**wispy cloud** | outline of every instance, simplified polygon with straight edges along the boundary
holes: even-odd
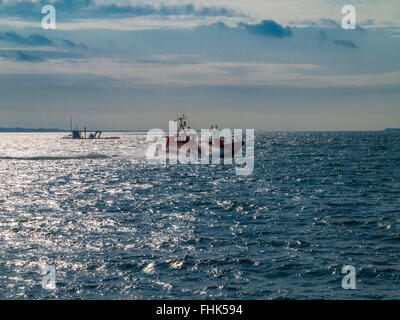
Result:
[[[43,61],[43,59],[37,55],[33,55],[29,53],[19,50],[0,50],[0,57],[1,57],[12,60],[22,62],[39,62]]]
[[[68,61],[72,64],[72,61],[78,59],[82,59],[83,55],[82,53],[56,49],[57,48],[43,47],[43,50],[33,49],[26,47],[20,48],[0,48],[0,57],[4,58],[5,60],[9,60],[21,62],[45,62],[51,59],[55,64]],[[5,67],[7,63],[3,60],[3,68],[0,70],[3,72],[12,72],[13,68]],[[21,64],[21,67],[18,67],[15,69],[19,74],[19,70],[23,70],[29,67],[25,64]],[[42,69],[45,65],[41,65],[37,67]],[[9,66],[17,66],[14,64],[10,63]],[[49,69],[48,71],[50,74],[51,72]]]
[[[337,46],[341,46],[342,47],[354,49],[357,48],[357,47],[353,41],[347,40],[336,40],[332,42]]]
[[[37,47],[41,46],[52,47],[65,47],[81,49],[87,49],[86,45],[82,43],[77,43],[71,40],[67,39],[50,39],[50,38],[38,33],[33,33],[27,36],[23,36],[19,34],[14,31],[0,32],[0,41],[19,45]]]
[[[340,25],[338,21],[328,18],[321,18],[316,24],[322,27],[333,28],[340,28]]]
[[[305,3],[292,0],[269,1],[261,0],[201,0],[88,0],[2,0],[0,4],[0,16],[6,19],[1,22],[18,21],[18,25],[25,25],[30,21],[38,22],[42,18],[41,9],[44,5],[52,4],[56,7],[58,15],[58,23],[68,23],[67,27],[61,24],[60,26],[72,29],[74,24],[86,21],[97,20],[99,29],[104,20],[105,27],[109,28],[112,21],[124,19],[140,19],[143,23],[147,20],[158,20],[160,25],[163,19],[174,19],[178,26],[184,26],[181,20],[189,16],[197,19],[199,23],[208,23],[210,18],[218,17],[222,20],[237,18],[248,19],[248,22],[256,23],[265,20],[280,21],[283,25],[304,26],[339,27],[342,17],[341,8],[347,1],[315,0],[310,0]],[[400,26],[400,8],[397,4],[397,0],[382,0],[379,4],[379,11],[371,1],[361,0],[354,4],[358,12],[362,12],[362,21],[359,16],[356,24],[364,26]],[[136,29],[143,28],[146,24],[136,27]],[[185,27],[191,27],[193,24],[187,23]],[[116,25],[111,25],[111,29],[116,29]],[[95,26],[91,21],[90,26]]]
[[[85,48],[86,50],[87,46],[85,44],[81,43],[78,43],[80,44],[74,42],[74,41],[66,39],[63,39],[61,40],[64,45],[71,48]]]
[[[34,33],[27,37],[24,37],[20,35],[13,31],[9,31],[9,32],[0,33],[0,40],[12,43],[23,44],[21,45],[42,46],[52,46],[54,42],[45,36],[37,33]]]
[[[186,15],[206,17],[211,16],[225,16],[230,17],[244,14],[238,10],[224,6],[200,6],[192,4],[165,4],[157,5],[138,3],[111,1],[99,3],[92,0],[55,0],[50,2],[58,10],[64,14],[59,17],[64,20],[79,19],[100,19],[105,17],[112,19],[128,17],[147,16],[155,15],[162,16],[175,16]],[[41,0],[35,1],[24,0],[20,1],[12,1],[0,2],[0,9],[1,15],[11,17],[13,16],[33,19],[40,15],[42,6],[49,4],[48,0]]]
[[[109,17],[124,16],[122,17],[131,16],[136,16],[159,15],[164,16],[179,15],[208,16],[228,16],[226,17],[236,16],[240,14],[238,11],[224,7],[196,7],[192,4],[182,5],[162,5],[158,7],[151,5],[122,5],[113,4],[109,5],[104,5],[97,7],[95,11],[92,13],[91,17],[98,17],[99,14],[106,15],[112,15]]]
[[[320,74],[325,69],[323,66],[302,64],[280,64],[225,62],[208,62],[195,64],[167,65],[169,64],[124,62],[116,60],[104,58],[100,59],[76,59],[72,62],[66,59],[57,61],[46,61],[46,70],[39,64],[21,65],[17,63],[0,63],[0,67],[5,73],[22,74],[60,74],[91,75],[118,81],[118,86],[133,86],[137,85],[190,87],[195,86],[244,86],[249,87],[278,86],[312,88],[340,88],[363,87],[376,87],[400,85],[400,71],[377,74],[354,74],[340,75]],[[22,56],[19,58],[28,61],[29,57]],[[103,67],[98,68],[99,64]]]

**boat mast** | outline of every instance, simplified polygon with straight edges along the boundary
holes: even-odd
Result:
[[[72,136],[72,130],[73,132],[72,125],[72,113],[70,116],[70,126],[71,138]]]
[[[186,120],[185,122],[186,118],[185,114],[184,113],[182,116],[177,118],[176,122],[180,124],[179,125],[177,128],[177,135],[180,130],[183,130],[184,133],[186,133]]]

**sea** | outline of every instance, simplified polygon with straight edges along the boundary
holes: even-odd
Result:
[[[258,299],[400,299],[400,132],[255,132],[254,172],[246,176],[236,175],[236,164],[154,164],[148,162],[145,155],[148,145],[146,135],[126,132],[103,134],[121,136],[120,140],[66,140],[63,133],[0,133],[0,299]]]

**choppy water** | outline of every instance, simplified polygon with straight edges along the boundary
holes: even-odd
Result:
[[[323,298],[330,299],[400,298],[400,228],[400,134],[361,132],[357,133],[268,133],[256,135],[254,175],[246,177],[237,177],[233,166],[216,165],[212,166],[199,165],[157,166],[148,164],[144,157],[145,137],[122,133],[122,140],[86,141],[60,140],[61,134],[0,134],[0,298],[99,298],[126,299],[130,298],[231,299]],[[344,290],[341,286],[343,265],[353,265],[357,272],[357,290]],[[47,264],[56,267],[56,290],[42,289],[41,266]]]

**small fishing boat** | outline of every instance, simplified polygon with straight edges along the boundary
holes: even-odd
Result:
[[[86,131],[86,127],[84,130],[84,134],[82,134],[82,131],[78,129],[72,130],[71,134],[67,136],[64,136],[63,139],[78,139],[96,140],[101,140],[99,139],[106,140],[112,140],[119,139],[121,138],[116,136],[108,137],[101,137],[102,133],[102,131],[97,131],[93,133],[90,133],[87,137]]]
[[[116,136],[110,137],[101,137],[102,133],[102,131],[96,131],[87,135],[87,131],[85,126],[83,132],[76,127],[74,131],[72,128],[72,117],[71,115],[70,124],[70,132],[71,132],[68,136],[64,136],[63,139],[75,139],[80,140],[84,139],[93,140],[100,140],[98,139],[107,140],[112,140],[119,139],[121,138]]]
[[[82,131],[78,129],[73,130],[70,132],[72,133],[67,136],[63,137],[63,139],[67,139],[88,140],[111,140],[120,139],[120,137],[103,137],[101,136],[102,132],[101,131],[97,131],[93,133],[90,133],[87,137],[86,133],[86,129],[85,127],[84,134],[82,134]]]

